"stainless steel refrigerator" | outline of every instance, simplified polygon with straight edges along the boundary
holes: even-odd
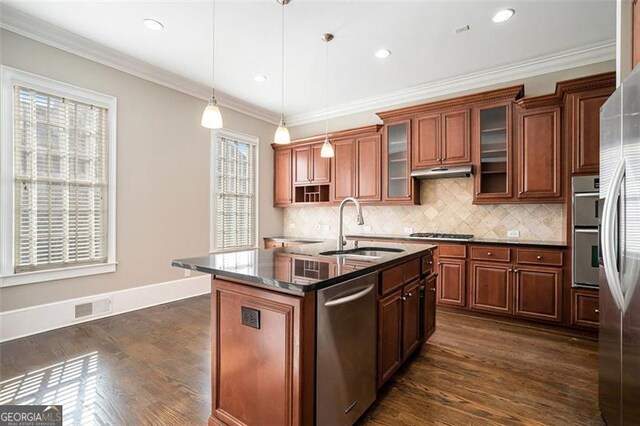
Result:
[[[599,408],[608,425],[640,425],[640,288],[640,188],[640,74],[637,69],[630,75],[601,108],[600,169],[600,197],[604,203],[600,231],[600,303],[599,356]]]

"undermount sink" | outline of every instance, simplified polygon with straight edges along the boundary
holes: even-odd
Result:
[[[379,258],[385,253],[397,253],[404,252],[403,249],[383,247],[362,247],[345,250],[337,250],[321,252],[320,255],[331,256],[354,257]]]

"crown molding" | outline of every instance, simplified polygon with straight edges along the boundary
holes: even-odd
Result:
[[[101,64],[203,100],[209,100],[211,92],[210,87],[135,58],[81,36],[19,11],[5,4],[0,4],[0,27],[23,36]],[[277,124],[280,118],[279,114],[254,105],[222,92],[216,91],[216,97],[220,106],[239,112],[272,124]]]
[[[390,107],[390,106],[417,103],[430,99],[518,80],[577,67],[615,59],[615,40],[605,40],[600,42],[535,58],[515,64],[424,84],[405,89],[332,106],[328,110],[322,109],[288,116],[287,122],[289,126],[295,126],[356,113],[373,111]]]
[[[327,136],[332,142],[343,139],[355,138],[371,136],[379,134],[383,125],[375,124],[371,125],[349,129],[331,132],[326,135],[324,133],[312,136],[302,138],[291,141],[291,144],[281,145],[283,144],[271,144],[273,149],[282,149],[291,148],[292,146],[302,146],[310,144],[323,142]]]

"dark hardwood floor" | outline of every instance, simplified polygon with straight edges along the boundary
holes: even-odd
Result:
[[[0,404],[25,403],[64,404],[65,424],[133,425],[142,424],[167,425],[205,425],[209,414],[210,377],[209,352],[209,300],[207,295],[117,316],[0,344]],[[378,402],[367,412],[360,423],[365,425],[498,424],[600,425],[597,407],[597,341],[545,328],[484,319],[448,312],[438,312],[438,329],[419,354],[382,389]]]

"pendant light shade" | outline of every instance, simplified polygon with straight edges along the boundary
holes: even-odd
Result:
[[[274,136],[274,143],[282,145],[291,143],[290,135],[289,131],[283,119],[282,118],[277,129]]]
[[[285,19],[284,8],[291,0],[275,0],[282,6],[281,13],[281,75],[281,119],[278,127],[274,135],[274,143],[282,145],[291,143],[290,135],[284,119],[284,86],[285,82],[284,75],[285,71],[284,66],[285,44],[285,35],[284,31]]]
[[[334,153],[334,149],[328,137],[326,138],[325,138],[324,142],[321,148],[321,152],[320,154],[322,158],[333,158],[335,154]]]
[[[220,109],[215,98],[215,23],[216,19],[215,10],[215,0],[214,0],[212,6],[213,12],[212,19],[212,46],[213,44],[212,53],[212,93],[211,98],[202,114],[201,123],[202,126],[209,129],[219,129],[223,128],[223,121]]]
[[[223,122],[221,112],[214,97],[212,97],[205,109],[202,115],[201,124],[204,127],[210,129],[218,129],[223,128]]]

